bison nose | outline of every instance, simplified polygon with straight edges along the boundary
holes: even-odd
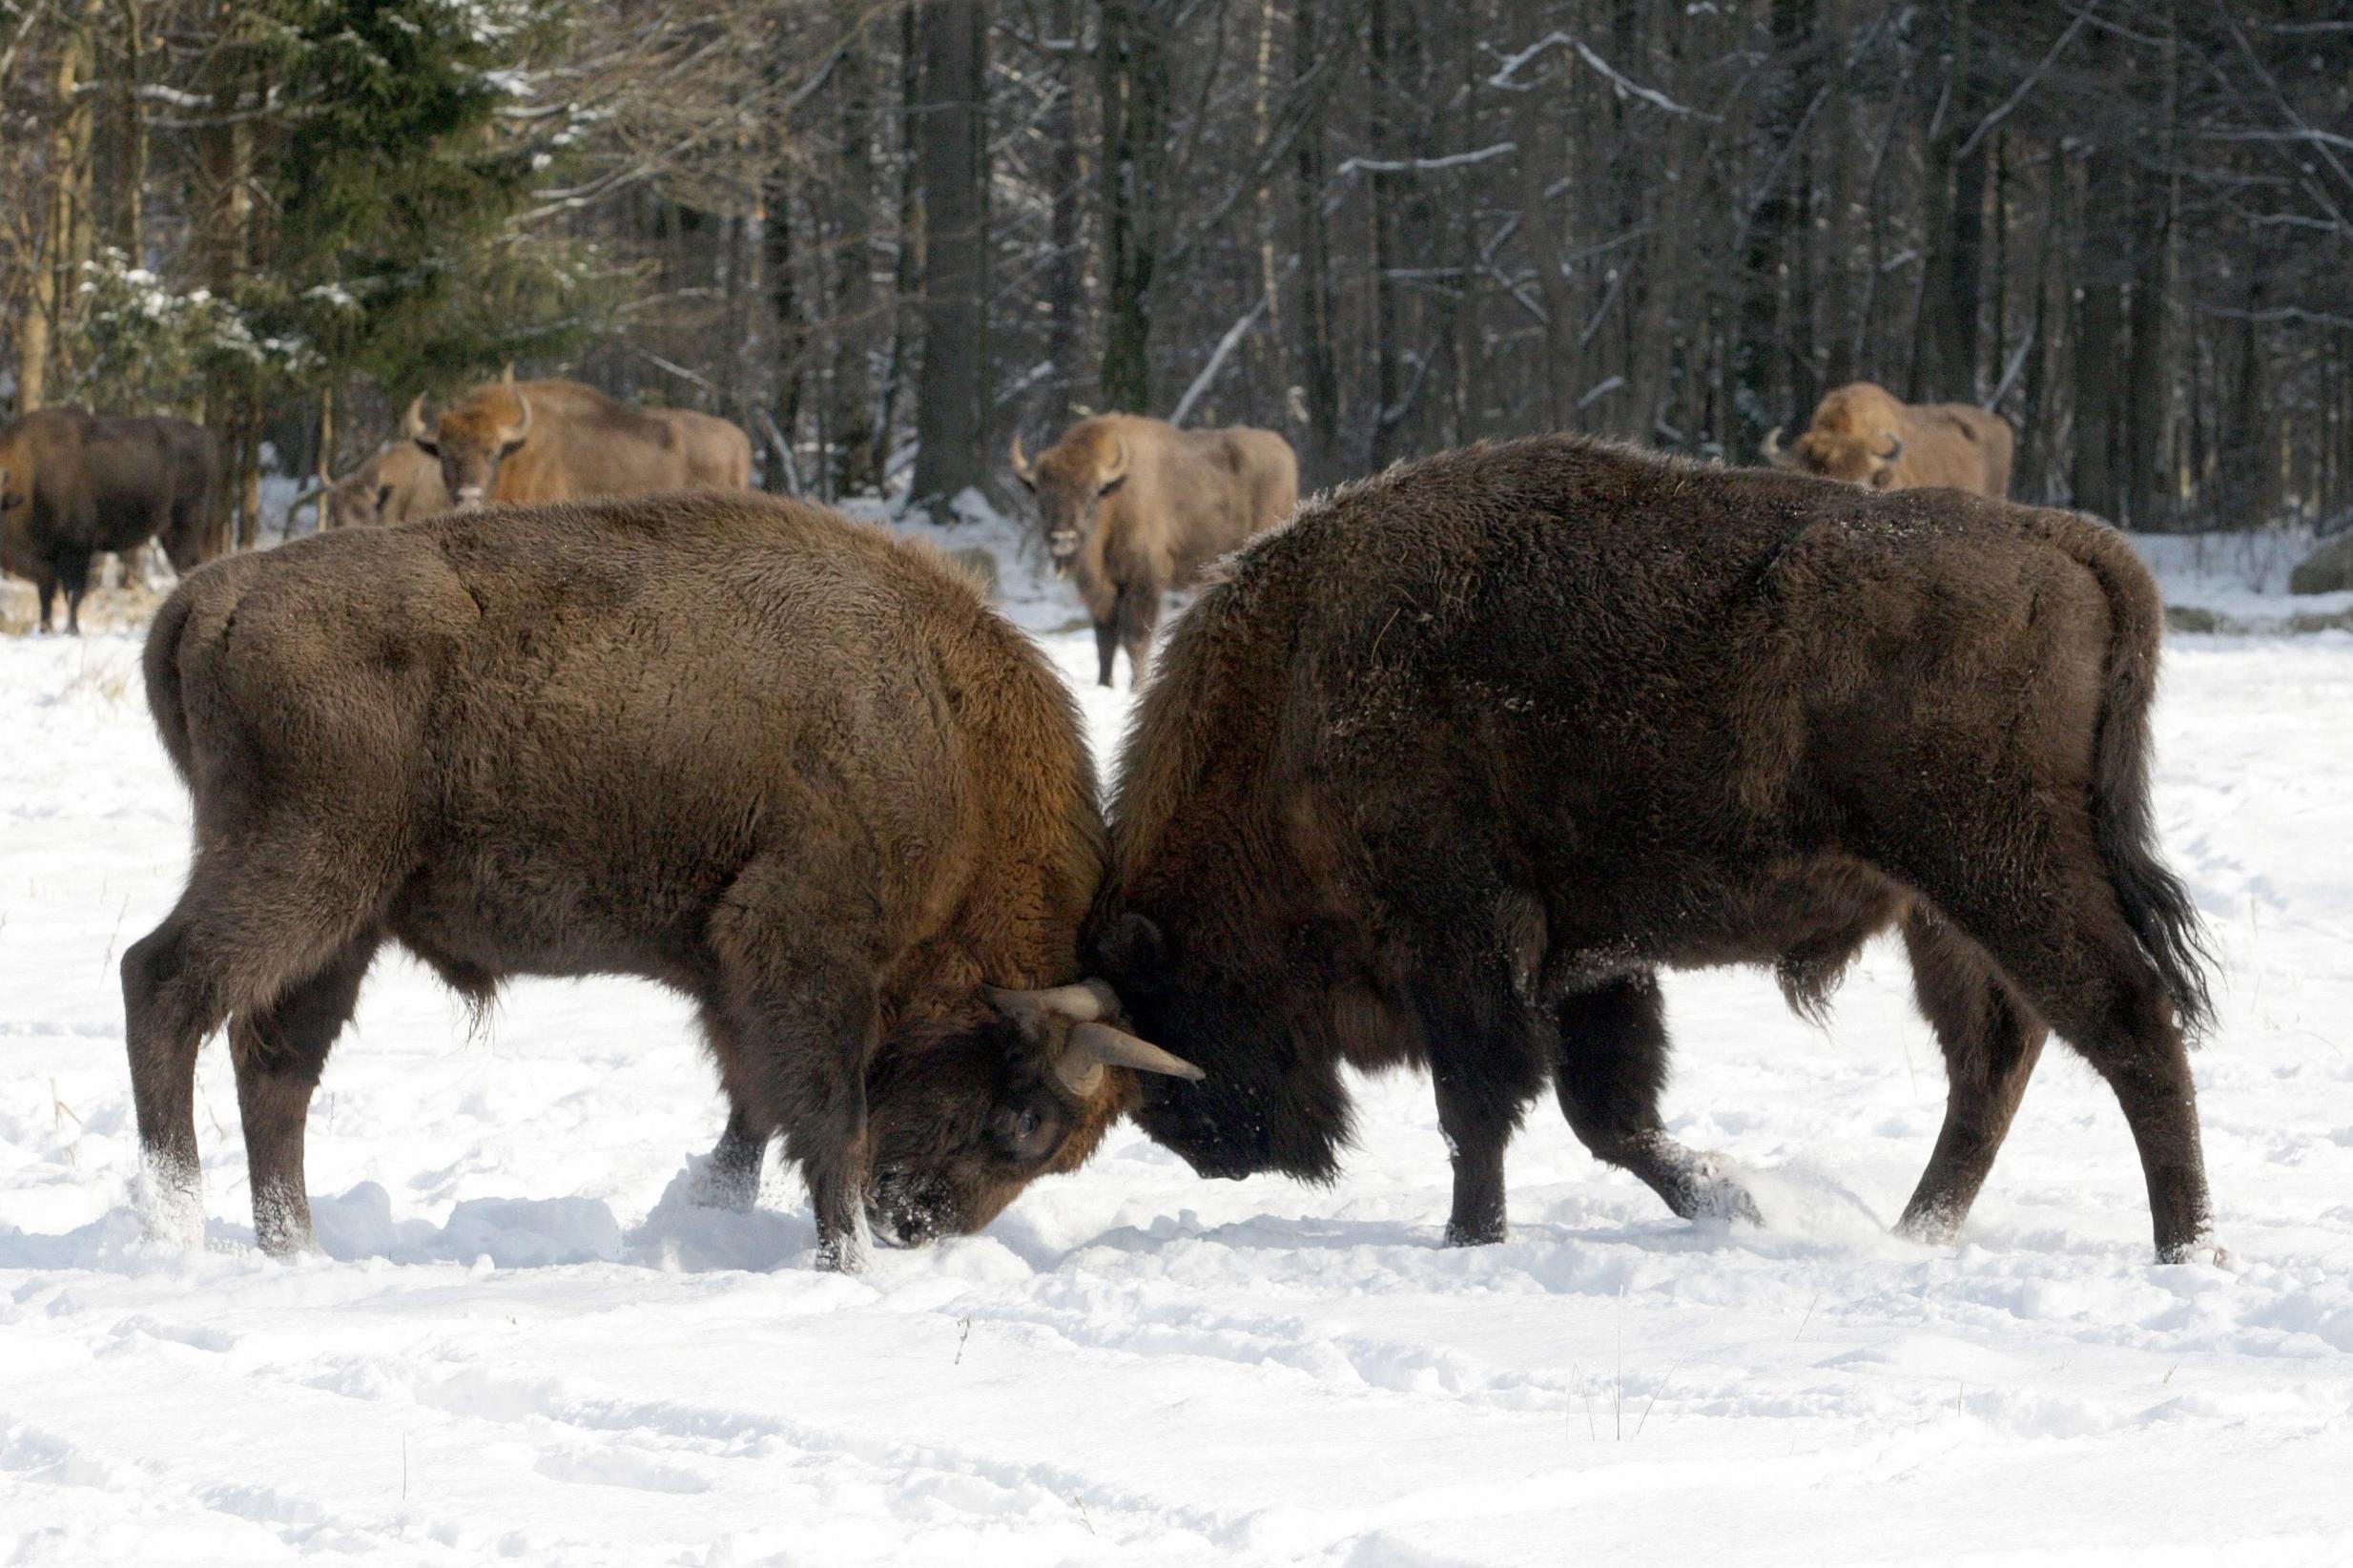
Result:
[[[483,505],[485,491],[481,485],[460,486],[454,493],[454,501],[457,509],[472,509]]]

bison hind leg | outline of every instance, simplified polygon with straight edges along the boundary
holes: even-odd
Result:
[[[290,988],[266,1006],[238,1012],[232,1020],[229,1036],[247,1154],[256,1237],[264,1251],[283,1255],[314,1246],[305,1178],[305,1130],[310,1103],[332,1045],[350,1018],[379,939],[371,931],[357,939],[320,972]]]
[[[1912,965],[1917,1004],[1938,1036],[1947,1063],[1948,1105],[1934,1151],[1898,1224],[1898,1233],[1933,1245],[1948,1245],[1956,1238],[1994,1162],[2047,1039],[2048,1029],[1980,949],[1933,912],[1916,904],[1904,918],[1903,935]]]

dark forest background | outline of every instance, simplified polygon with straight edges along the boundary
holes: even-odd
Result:
[[[230,439],[244,475],[241,537],[255,537],[264,454],[292,473],[341,471],[387,436],[407,400],[519,366],[731,417],[752,433],[768,486],[827,499],[879,491],[932,505],[974,484],[1001,496],[1009,437],[1039,445],[1079,412],[1115,409],[1281,430],[1319,485],[1426,450],[1492,436],[1574,428],[1744,463],[1831,384],[1872,378],[1908,399],[1987,403],[2020,429],[2016,491],[2149,528],[2341,526],[2353,512],[2353,22],[2341,0],[0,0],[0,392],[13,410],[60,402],[195,413]]]

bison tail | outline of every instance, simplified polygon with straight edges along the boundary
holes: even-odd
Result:
[[[2097,579],[2111,606],[2111,637],[2103,698],[2095,739],[2092,809],[2096,845],[2128,923],[2163,981],[2184,1031],[2194,1036],[2211,1024],[2212,1011],[2207,977],[2214,960],[2204,928],[2187,890],[2158,856],[2149,784],[2150,712],[2155,692],[2163,605],[2154,577],[2121,534],[2095,520],[2073,517],[2062,544]]]
[[[143,650],[143,673],[148,704],[162,743],[183,783],[194,784],[191,769],[192,749],[187,716],[182,697],[179,654],[180,645],[195,601],[184,586],[171,594],[152,623]]]

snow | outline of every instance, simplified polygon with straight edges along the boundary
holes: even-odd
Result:
[[[1511,1241],[1443,1250],[1448,1169],[1426,1083],[1404,1077],[1362,1084],[1362,1145],[1329,1191],[1272,1179],[1209,1184],[1127,1128],[1081,1174],[1039,1183],[983,1235],[880,1257],[863,1277],[819,1275],[797,1181],[772,1166],[757,1211],[717,1214],[685,1201],[723,1111],[679,1001],[632,981],[517,983],[481,1029],[417,967],[381,961],[313,1108],[309,1177],[324,1256],[280,1264],[255,1253],[226,1056],[209,1047],[198,1079],[209,1246],[181,1253],[141,1244],[127,1198],[136,1163],[114,966],[177,892],[189,814],[145,718],[133,633],[67,639],[0,639],[0,1559],[777,1564],[1292,1563],[1368,1568],[1619,1559],[1648,1563],[2340,1562],[2353,1548],[2353,634],[2176,638],[2157,716],[2160,826],[2225,955],[2220,1028],[2197,1061],[2219,1220],[2236,1269],[2153,1266],[2138,1166],[2112,1097],[2072,1055],[2052,1052],[1958,1248],[1914,1247],[1888,1235],[1939,1124],[1941,1072],[1896,949],[1874,945],[1818,1030],[1787,1015],[1765,974],[1677,976],[1668,992],[1682,1056],[1668,1104],[1675,1135],[1723,1154],[1753,1185],[1767,1226],[1676,1223],[1643,1187],[1590,1160],[1543,1104],[1511,1151]],[[1014,615],[1042,633],[1107,752],[1128,699],[1092,687],[1093,639],[1003,520],[985,515],[947,539],[996,553]],[[2282,609],[2278,581],[2230,590]]]

